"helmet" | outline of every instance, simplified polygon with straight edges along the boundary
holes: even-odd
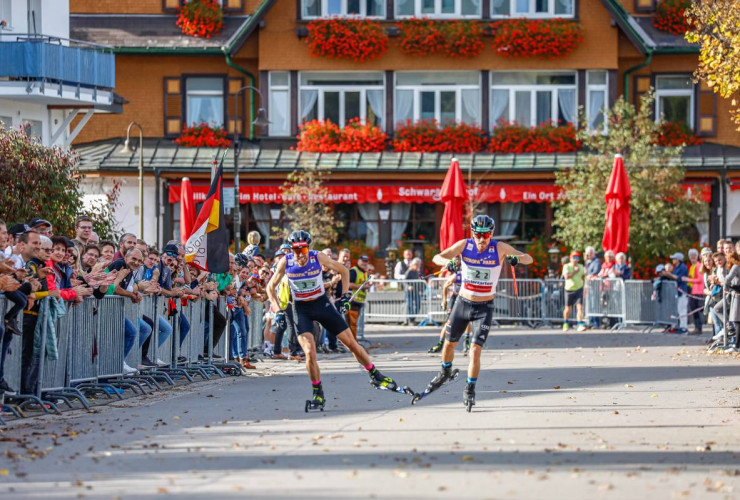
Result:
[[[470,228],[472,232],[493,232],[495,228],[495,224],[494,220],[490,217],[486,215],[481,215],[476,216],[472,219],[470,224]]]
[[[296,248],[304,246],[308,246],[311,242],[311,236],[308,232],[301,230],[296,230],[291,233],[288,240],[292,248]]]

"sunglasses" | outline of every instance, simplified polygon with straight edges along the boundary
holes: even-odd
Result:
[[[178,257],[178,253],[168,252],[165,253],[165,254],[171,257],[176,258]]]
[[[473,234],[476,239],[486,239],[490,237],[491,236],[491,232],[474,232]]]
[[[296,247],[292,248],[293,253],[299,255],[304,255],[308,254],[309,250],[308,246],[303,246],[301,247]]]

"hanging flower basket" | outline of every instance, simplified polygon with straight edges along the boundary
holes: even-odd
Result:
[[[660,0],[657,5],[655,15],[653,19],[653,26],[657,29],[677,35],[682,35],[686,33],[690,26],[685,14],[686,9],[691,6],[691,0]]]
[[[181,136],[174,140],[175,143],[184,147],[216,147],[225,148],[231,146],[231,141],[228,139],[226,131],[222,128],[215,128],[205,123],[190,126],[184,125]]]
[[[333,18],[315,20],[308,23],[308,36],[307,40],[310,54],[315,57],[325,57],[333,59],[343,59],[361,62],[377,59],[384,55],[388,49],[388,36],[378,21],[363,19]]]
[[[204,38],[209,38],[219,32],[223,29],[223,12],[218,0],[190,0],[179,8],[179,15],[176,24],[181,28],[183,33],[190,36]]]
[[[493,130],[489,144],[488,152],[508,154],[529,153],[565,153],[578,151],[581,145],[577,139],[575,127],[569,123],[563,126],[555,126],[551,124],[545,124],[535,127],[527,127],[512,123],[502,122]]]
[[[693,131],[683,122],[664,122],[660,127],[659,134],[655,141],[656,145],[667,147],[689,146],[702,144],[702,140],[694,135]]]
[[[408,55],[423,56],[438,53],[454,58],[470,58],[478,56],[484,48],[483,38],[483,29],[480,23],[473,21],[442,21],[412,18],[398,21],[400,51]]]
[[[296,149],[300,151],[325,153],[336,152],[383,152],[386,148],[388,137],[379,127],[369,124],[363,124],[357,119],[352,119],[343,129],[329,120],[315,120],[307,122],[300,126],[300,132]]]
[[[534,20],[530,19],[514,19],[496,22],[491,26],[493,37],[493,47],[496,53],[504,57],[538,58],[553,59],[566,57],[584,41],[583,30],[577,22],[561,19]]]
[[[435,120],[422,120],[415,122],[409,120],[397,126],[392,144],[393,150],[397,152],[408,152],[469,153],[480,152],[484,145],[483,130],[477,126],[451,121],[440,124]]]

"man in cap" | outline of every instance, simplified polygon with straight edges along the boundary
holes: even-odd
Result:
[[[581,256],[580,252],[573,250],[570,254],[570,261],[563,266],[562,276],[565,281],[565,305],[563,313],[563,331],[567,331],[570,327],[568,322],[572,308],[575,304],[577,317],[577,331],[581,332],[586,329],[583,319],[583,292],[585,276],[585,268],[581,262]]]
[[[40,218],[33,218],[27,223],[31,230],[37,232],[42,235],[46,236],[50,238],[53,236],[52,228],[52,224],[48,221]]]

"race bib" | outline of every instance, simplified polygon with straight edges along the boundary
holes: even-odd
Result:
[[[491,281],[491,269],[478,267],[466,266],[466,275],[465,277],[466,281],[482,281],[487,282]]]
[[[315,289],[318,285],[318,280],[314,278],[314,279],[297,280],[293,282],[295,289],[299,291]]]

